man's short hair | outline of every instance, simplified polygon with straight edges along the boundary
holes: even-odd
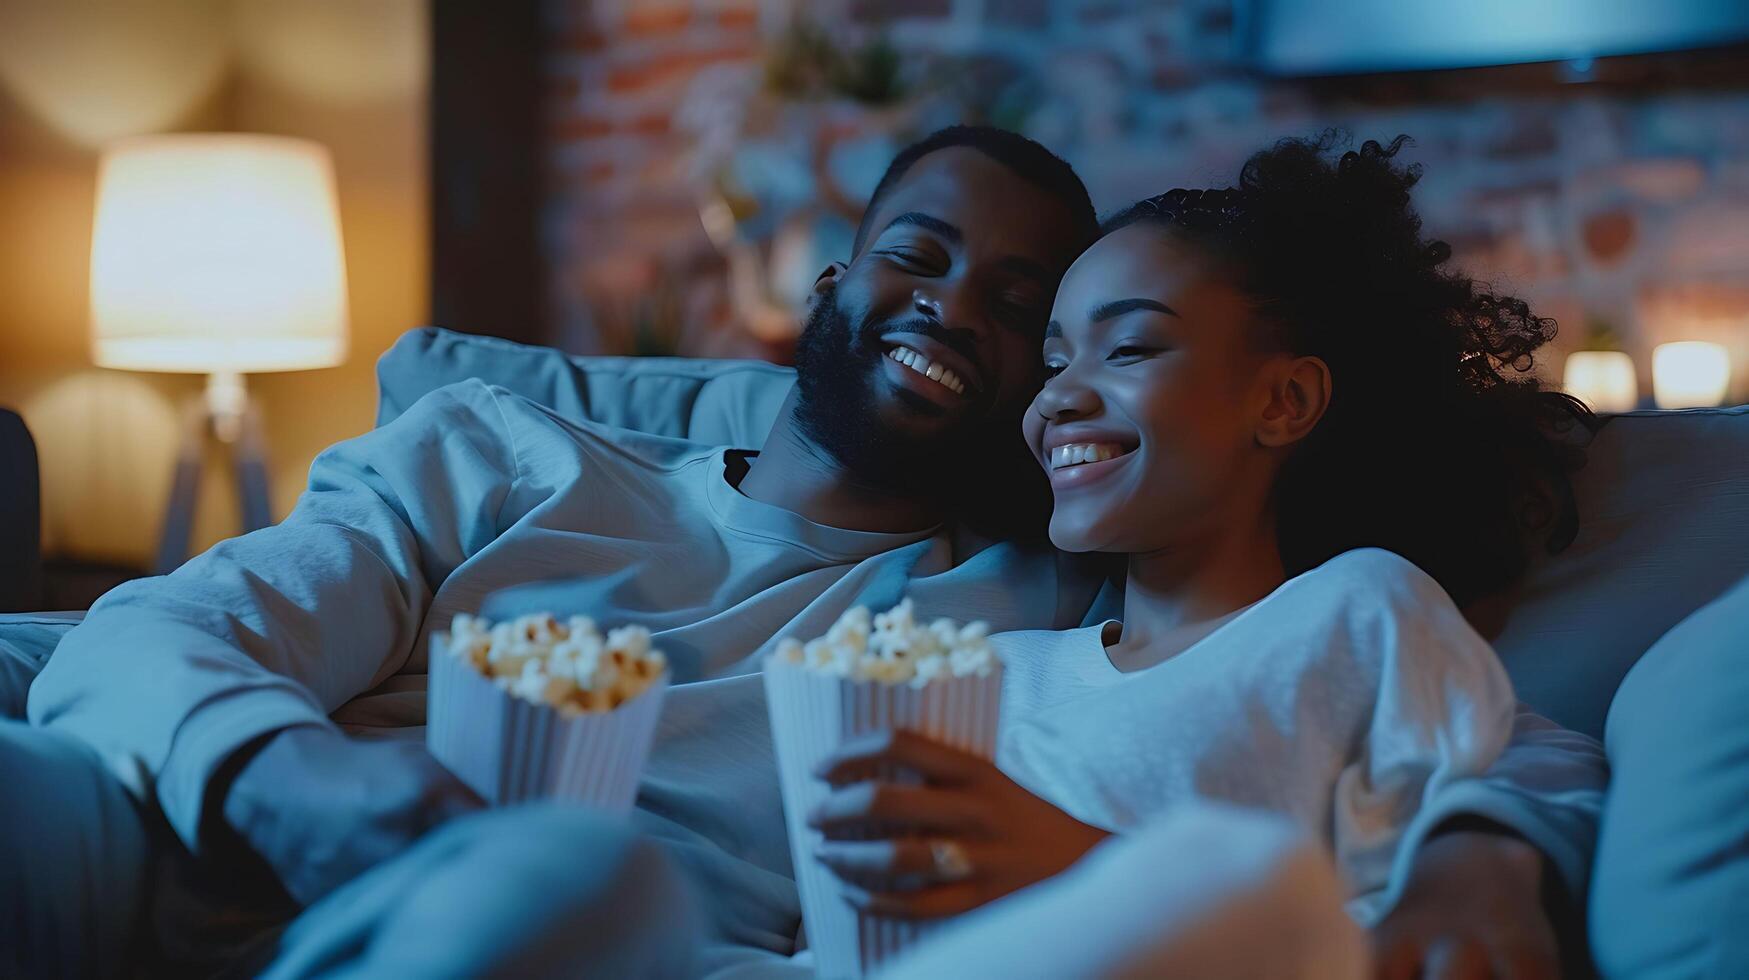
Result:
[[[870,223],[882,200],[917,161],[935,151],[953,147],[969,147],[987,156],[1019,176],[1046,191],[1067,205],[1075,223],[1075,231],[1081,244],[1090,244],[1098,235],[1097,216],[1085,186],[1070,165],[1042,145],[1020,134],[989,126],[954,125],[937,131],[905,148],[894,158],[871,196],[856,233],[852,255],[860,254],[871,230]]]

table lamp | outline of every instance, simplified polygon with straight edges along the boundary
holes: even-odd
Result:
[[[1730,370],[1729,351],[1719,344],[1699,341],[1686,341],[1661,344],[1653,352],[1654,399],[1660,408],[1673,409],[1717,406],[1724,402],[1729,390]]]
[[[91,270],[91,317],[94,361],[103,368],[207,374],[205,397],[190,403],[157,559],[160,574],[178,567],[186,555],[208,429],[231,447],[245,531],[272,523],[259,421],[244,384],[244,374],[332,367],[345,360],[348,326],[345,271],[333,170],[326,148],[306,140],[252,134],[168,134],[127,139],[107,147],[100,164]]]
[[[1577,351],[1568,355],[1565,363],[1562,387],[1567,393],[1579,398],[1595,411],[1610,413],[1631,411],[1638,402],[1638,387],[1634,363],[1628,354],[1618,351]]]

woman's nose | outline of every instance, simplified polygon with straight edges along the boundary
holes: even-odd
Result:
[[[1071,419],[1083,418],[1096,414],[1100,407],[1100,401],[1096,391],[1082,382],[1071,366],[1048,381],[1034,402],[1038,413],[1048,421],[1067,421]]]

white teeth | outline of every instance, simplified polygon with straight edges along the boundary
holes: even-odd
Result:
[[[920,374],[958,394],[965,394],[966,384],[953,372],[942,365],[933,363],[918,352],[906,347],[898,346],[889,351],[887,356]]]
[[[1053,448],[1051,452],[1051,469],[1059,469],[1080,464],[1105,461],[1125,454],[1126,450],[1121,446],[1113,443],[1082,443],[1064,445]]]

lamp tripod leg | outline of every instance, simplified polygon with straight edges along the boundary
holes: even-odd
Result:
[[[214,375],[204,397],[190,400],[184,411],[182,436],[154,568],[156,574],[169,574],[186,561],[194,523],[209,424],[230,448],[233,473],[240,506],[242,530],[247,533],[273,524],[260,414],[244,392],[240,375]]]
[[[252,400],[244,405],[239,436],[232,448],[234,470],[244,533],[265,528],[273,523],[270,504],[269,485],[259,413]]]
[[[204,401],[192,398],[184,408],[182,434],[171,489],[165,512],[154,569],[155,574],[167,574],[179,567],[186,559],[193,526],[201,473],[204,461],[206,429],[208,414]]]

